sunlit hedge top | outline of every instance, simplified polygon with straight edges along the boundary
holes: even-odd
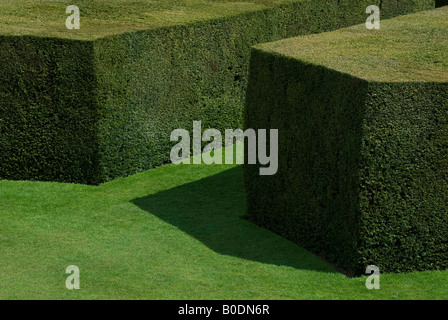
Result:
[[[448,81],[448,39],[447,35],[448,25],[448,6],[437,9],[399,17],[392,20],[381,20],[380,30],[368,30],[364,24],[323,34],[286,39],[271,43],[258,45],[263,50],[277,53],[299,59],[313,64],[317,64],[367,80],[392,82],[427,81],[444,82]]]
[[[182,24],[202,20],[224,17],[250,11],[261,10],[285,3],[300,2],[305,0],[202,0],[84,0],[75,1],[59,0],[50,1],[14,0],[0,3],[0,35],[34,35],[89,40],[101,37],[125,32],[148,29],[175,24]],[[81,15],[81,30],[68,30],[65,25],[66,18],[70,15],[65,10],[68,5],[78,5]]]

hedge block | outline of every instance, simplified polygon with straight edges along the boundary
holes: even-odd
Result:
[[[195,0],[189,1],[169,0],[159,1],[91,0],[77,1],[81,16],[80,30],[68,30],[65,25],[67,1],[42,1],[20,0],[0,4],[0,164],[0,179],[47,180],[96,184],[151,168],[168,161],[172,144],[169,140],[170,132],[176,128],[190,129],[194,120],[202,120],[204,130],[211,127],[219,129],[241,127],[251,45],[297,35],[331,30],[361,22],[366,19],[365,9],[368,4],[384,5],[384,16],[400,14],[434,7],[434,0],[405,1],[390,10],[386,6],[396,0],[291,0],[227,1]]]
[[[245,183],[247,195],[247,218],[259,225],[272,230],[316,253],[352,275],[363,275],[368,265],[377,265],[382,272],[405,272],[418,270],[443,269],[448,268],[448,40],[445,35],[448,25],[448,7],[381,21],[380,30],[367,30],[364,24],[332,32],[298,37],[255,46],[252,51],[245,115],[245,128],[279,129],[279,169],[275,176],[260,176],[256,165],[245,165]]]

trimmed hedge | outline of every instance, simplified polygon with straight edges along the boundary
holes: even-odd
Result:
[[[0,178],[24,180],[44,180],[78,182],[89,184],[100,183],[98,168],[98,113],[94,94],[96,81],[93,63],[93,46],[91,42],[56,39],[45,39],[26,36],[22,37],[1,36],[0,42]]]
[[[244,173],[247,197],[248,219],[302,245],[353,275],[364,274],[367,265],[377,265],[382,272],[401,272],[432,269],[446,269],[448,265],[448,64],[448,40],[441,40],[448,27],[448,7],[383,21],[380,30],[368,30],[362,25],[324,34],[299,37],[256,46],[252,51],[245,117],[245,128],[279,129],[279,171],[274,176],[260,176],[258,165],[245,165]]]
[[[9,35],[0,38],[0,69],[4,70],[0,77],[0,116],[1,126],[0,149],[0,179],[15,179],[46,180],[96,184],[151,168],[168,161],[172,144],[169,140],[170,132],[176,128],[191,129],[193,120],[202,120],[204,129],[211,127],[219,129],[241,127],[251,45],[296,35],[327,31],[365,21],[366,5],[382,3],[384,17],[434,7],[434,1],[425,0],[401,2],[390,9],[395,0],[331,0],[298,1],[262,1],[252,10],[236,10],[236,14],[214,15],[210,18],[169,25],[155,24],[145,30],[137,31],[136,23],[148,8],[134,11],[136,4],[129,4],[129,17],[111,2],[109,11],[102,7],[103,2],[93,1],[86,3],[88,10],[81,5],[81,29],[74,31],[63,30],[65,26],[51,20],[60,18],[57,7],[66,5],[43,1],[38,8],[48,8],[48,23],[54,31],[44,25],[33,28],[8,24],[1,30]],[[110,34],[100,20],[106,13],[105,22],[110,23]],[[65,34],[71,39],[45,38],[47,33],[63,38]],[[175,9],[183,5],[173,2],[160,2],[161,6],[176,4]],[[122,33],[128,20],[130,33]],[[22,30],[27,36],[13,36]],[[112,21],[120,14],[119,24]],[[164,14],[163,8],[154,15]],[[100,30],[95,34],[95,22]],[[194,16],[200,16],[202,12],[194,12]],[[151,1],[148,6],[160,3]]]

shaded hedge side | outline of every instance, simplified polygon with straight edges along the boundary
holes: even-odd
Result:
[[[448,268],[448,83],[372,83],[322,67],[258,49],[252,49],[251,65],[245,115],[245,128],[279,129],[279,170],[274,176],[259,176],[258,166],[246,164],[244,171],[247,200],[247,218],[255,223],[296,242],[352,274],[361,275],[369,264],[378,265],[382,272],[410,271]]]
[[[278,129],[279,138],[279,164],[277,173],[272,176],[259,176],[258,165],[244,165],[244,173],[247,202],[247,218],[254,223],[267,228],[303,246],[313,252],[346,269],[350,269],[357,259],[357,244],[360,225],[358,214],[359,203],[358,196],[358,167],[362,137],[362,120],[364,116],[364,101],[368,83],[348,75],[257,49],[252,49],[250,80],[248,88],[245,116],[245,128],[255,128]]]
[[[436,8],[448,5],[448,0],[436,0],[435,2],[435,6]]]

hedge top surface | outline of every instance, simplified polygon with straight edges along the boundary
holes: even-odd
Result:
[[[331,32],[296,37],[269,43],[257,45],[255,48],[298,59],[304,62],[323,66],[370,81],[387,82],[448,82],[448,6],[437,9],[380,21],[380,30],[370,30],[363,24]]]
[[[45,0],[41,1],[29,0],[13,0],[7,1],[1,0],[0,5],[0,35],[12,35],[16,36],[27,35],[86,40],[90,40],[106,36],[132,31],[151,29],[159,27],[225,17],[247,12],[270,8],[283,3],[299,2],[304,0],[168,0],[80,0],[76,1],[66,0]],[[67,30],[65,23],[70,14],[66,14],[66,8],[70,5],[75,5],[79,7],[81,17],[79,30]]]

